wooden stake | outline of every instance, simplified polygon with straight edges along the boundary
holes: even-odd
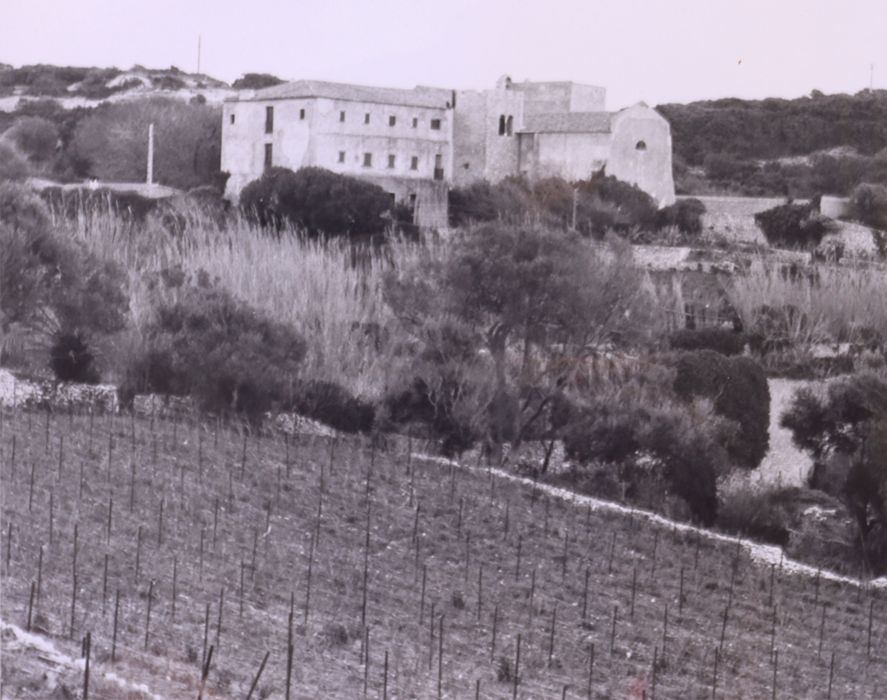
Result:
[[[498,616],[498,603],[494,607],[493,619],[492,628],[491,649],[491,653],[490,658],[493,659],[495,655],[496,645],[497,632]]]
[[[41,596],[42,582],[43,555],[44,551],[44,548],[41,544],[38,557],[38,565],[36,589],[36,605],[39,610]]]
[[[518,633],[516,645],[515,666],[513,681],[513,689],[512,696],[513,700],[517,700],[518,687],[519,683],[520,664],[521,634]]]
[[[207,653],[208,635],[210,615],[210,603],[205,603],[205,617],[202,652],[201,657],[201,669],[206,663]]]
[[[582,609],[581,618],[583,623],[587,620],[587,610],[588,588],[590,572],[590,568],[586,567],[585,572],[584,585],[583,590]]]
[[[425,593],[426,589],[426,585],[427,565],[423,563],[422,572],[422,579],[420,600],[419,623],[421,625],[423,619],[424,613]]]
[[[135,564],[135,583],[138,584],[140,577],[140,561],[141,551],[142,531],[142,527],[140,524],[137,529],[137,544]]]
[[[150,623],[153,595],[154,582],[152,578],[149,584],[149,589],[147,603],[144,649],[148,650],[149,640]]]
[[[590,647],[589,660],[589,665],[587,689],[587,699],[590,700],[592,699],[592,692],[593,672],[595,656],[595,646],[593,642]]]
[[[202,670],[198,694],[198,700],[202,700],[204,689],[208,675],[215,646],[210,646]]]
[[[162,496],[160,500],[158,518],[157,541],[158,548],[162,546],[163,540],[163,515],[164,511],[165,497]]]
[[[483,593],[483,563],[480,564],[478,575],[478,587],[477,610],[476,616],[477,620],[480,620],[482,607]]]
[[[387,648],[384,653],[383,672],[383,700],[387,700],[388,694],[387,690],[388,688],[388,658],[389,654]]]
[[[719,655],[719,649],[717,646],[714,651],[714,665],[712,679],[711,694],[712,700],[715,700],[716,696],[717,686],[718,671]]]
[[[632,581],[631,588],[630,611],[630,620],[634,618],[635,599],[636,595],[637,573],[637,566],[635,565],[633,569]]]
[[[32,581],[30,587],[29,601],[28,605],[26,629],[29,633],[31,630],[32,612],[34,603],[35,593],[35,583],[36,582]]]
[[[88,700],[89,692],[90,663],[91,657],[91,633],[87,632],[84,645],[85,653],[84,679],[83,686],[83,700]]]
[[[175,621],[177,590],[177,557],[174,556],[173,567],[172,592],[171,597],[171,617],[172,621]]]
[[[827,700],[831,700],[832,692],[834,671],[835,659],[835,652],[832,650],[829,668],[828,680],[827,693]]]
[[[74,527],[73,544],[72,569],[72,587],[71,610],[69,636],[73,638],[74,634],[75,615],[77,591],[77,564],[78,542],[78,525],[76,522]]]
[[[217,622],[215,646],[216,648],[220,648],[220,642],[223,620],[224,592],[224,586],[222,586],[220,592],[219,606]]]
[[[113,496],[109,496],[109,500],[107,516],[106,537],[106,544],[110,543],[112,528],[113,501]]]
[[[113,623],[112,648],[111,659],[112,663],[116,661],[116,651],[117,633],[118,625],[119,605],[120,593],[119,589],[116,589],[115,596],[114,619]]]
[[[614,530],[611,537],[611,541],[609,550],[607,566],[607,570],[608,574],[612,574],[612,567],[613,557],[616,539],[616,531]]]
[[[102,593],[102,614],[105,614],[107,590],[107,585],[109,561],[109,554],[105,553],[103,556],[103,570]]]
[[[259,667],[258,671],[252,682],[249,690],[247,696],[246,700],[250,700],[253,694],[262,674],[270,654],[270,651],[266,651],[266,652]]]
[[[444,615],[441,615],[439,619],[439,630],[438,639],[439,643],[438,652],[438,668],[437,691],[438,700],[442,699],[443,654],[444,640],[443,631]]]
[[[822,606],[821,624],[820,625],[819,640],[817,654],[817,659],[821,658],[825,623],[826,613],[826,605],[825,602]]]
[[[310,537],[309,556],[306,591],[303,625],[307,626],[310,609],[310,598],[312,577],[313,561],[314,556],[316,532],[312,532]]]
[[[522,539],[522,535],[519,535],[517,545],[516,559],[515,572],[515,581],[519,580],[520,570],[521,557]]]
[[[610,645],[610,650],[611,656],[615,651],[615,642],[616,626],[618,614],[618,605],[614,605],[614,606],[611,624]]]
[[[554,645],[556,632],[557,610],[557,602],[555,602],[553,609],[549,642],[548,659],[548,667],[551,668],[552,662]]]

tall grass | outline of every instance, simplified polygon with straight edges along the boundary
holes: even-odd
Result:
[[[55,216],[55,224],[100,258],[116,261],[128,271],[131,321],[136,336],[128,341],[137,344],[139,332],[145,327],[159,298],[173,298],[176,292],[151,283],[153,273],[179,266],[182,271],[195,277],[200,271],[242,300],[301,331],[309,345],[304,370],[307,376],[341,383],[357,395],[371,398],[380,395],[399,371],[398,338],[394,336],[394,318],[383,297],[384,279],[388,270],[405,264],[424,252],[415,244],[395,240],[383,248],[356,249],[344,241],[311,240],[292,229],[273,236],[235,215],[219,221],[196,208],[183,208],[174,221],[152,216],[139,224],[105,207],[81,208],[73,218]]]
[[[736,276],[727,291],[730,301],[739,314],[746,328],[753,328],[761,316],[763,308],[768,307],[785,323],[791,343],[800,345],[830,342],[851,342],[860,340],[867,329],[880,333],[881,338],[887,338],[887,271],[878,267],[857,268],[822,265],[813,267],[810,274],[789,275],[778,266],[766,264],[762,261],[754,261],[747,274]]]

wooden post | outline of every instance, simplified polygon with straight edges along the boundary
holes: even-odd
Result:
[[[615,651],[615,640],[616,628],[618,612],[618,605],[614,605],[611,625],[610,644],[610,650],[611,656]]]
[[[477,608],[476,619],[480,621],[482,607],[483,593],[483,563],[481,563],[479,568],[478,577],[478,587]]]
[[[41,545],[38,556],[38,566],[36,588],[36,605],[39,610],[41,596],[42,582],[43,554],[44,547]]]
[[[423,563],[422,572],[422,578],[420,600],[419,624],[421,626],[424,614],[425,593],[426,589],[426,585],[427,565]]]
[[[307,626],[310,608],[310,599],[313,563],[316,533],[312,532],[310,536],[309,557],[307,577],[306,593],[303,625]]]
[[[135,583],[138,584],[140,576],[140,559],[141,549],[142,531],[142,527],[140,524],[137,529],[137,544],[135,564]]]
[[[824,602],[822,606],[821,625],[820,623],[819,640],[817,654],[817,658],[820,659],[822,650],[824,632],[826,613],[826,605]]]
[[[873,614],[874,600],[873,597],[870,601],[868,619],[867,636],[866,653],[866,657],[869,658],[871,657],[871,642],[872,636],[873,618]]]
[[[383,672],[383,700],[387,700],[388,695],[387,691],[388,685],[388,659],[389,653],[387,648],[384,653]]]
[[[112,663],[116,661],[116,647],[118,623],[120,593],[119,589],[116,589],[115,596],[114,618],[113,622],[112,645],[111,659]]]
[[[171,618],[174,623],[175,619],[177,590],[177,557],[174,555],[173,568],[172,588],[171,601]]]
[[[438,700],[442,699],[443,653],[444,642],[443,631],[444,615],[441,615],[439,619],[439,630],[438,639],[439,643],[438,652],[438,668],[437,691]]]
[[[131,459],[131,473],[130,496],[129,510],[131,514],[134,510],[135,500],[135,459]]]
[[[683,562],[680,569],[679,599],[678,597],[678,614],[679,620],[682,616],[682,614],[684,599],[684,567]]]
[[[34,581],[32,581],[30,586],[30,590],[27,614],[26,630],[30,633],[31,629],[32,613],[33,609],[35,593],[35,588],[36,586]]]
[[[657,676],[658,656],[658,648],[654,646],[651,674],[650,700],[655,700],[655,696]]]
[[[214,646],[219,649],[220,645],[220,642],[223,620],[224,592],[224,584],[220,590],[219,608],[218,613],[216,633],[216,642]]]
[[[633,569],[632,581],[631,588],[630,611],[630,620],[634,618],[635,599],[636,595],[637,573],[637,566],[635,565]]]
[[[595,656],[595,646],[593,642],[590,647],[589,660],[588,680],[587,687],[587,699],[590,700],[592,699],[592,693],[593,671]]]
[[[107,585],[109,561],[109,556],[107,552],[103,556],[103,570],[102,593],[102,613],[104,617],[106,607]]]
[[[612,564],[615,545],[616,539],[616,531],[614,530],[612,534],[608,557],[607,570],[608,574],[612,574]]]
[[[198,700],[202,700],[203,696],[203,693],[208,675],[215,646],[210,646],[209,650],[202,668],[201,677],[198,694]]]
[[[258,670],[256,676],[254,677],[248,692],[246,700],[250,700],[262,674],[271,651],[266,651]]]
[[[562,582],[565,581],[566,574],[567,570],[569,551],[568,553],[569,541],[569,529],[565,529],[563,550],[562,571]]]
[[[719,647],[715,647],[714,652],[714,665],[712,679],[711,694],[712,700],[715,700],[716,696],[717,686],[718,671],[719,657]]]
[[[492,629],[491,652],[490,658],[493,659],[495,655],[496,645],[497,630],[498,618],[498,603],[494,607]]]
[[[588,589],[590,570],[587,566],[585,572],[584,585],[583,590],[582,609],[581,618],[583,623],[587,620],[587,607]]]
[[[107,514],[106,537],[106,544],[110,543],[112,528],[113,502],[113,498],[112,494],[109,498],[108,510]]]
[[[84,679],[83,686],[83,700],[88,700],[89,692],[90,665],[91,655],[91,633],[87,632],[84,645],[85,653]]]
[[[154,582],[152,578],[149,584],[149,589],[147,601],[146,623],[145,630],[145,638],[144,647],[147,651],[149,643],[150,622],[153,596],[153,592]]]
[[[776,699],[777,681],[778,659],[778,650],[776,650],[773,660],[772,688],[771,698],[774,700]]]
[[[364,557],[362,596],[361,617],[361,626],[365,626],[366,622],[366,612],[368,592],[368,564],[370,544],[370,508],[368,501],[367,506]]]
[[[78,525],[76,522],[74,527],[73,544],[72,571],[72,588],[71,611],[69,636],[73,638],[74,630],[77,590],[77,562],[78,540]]]
[[[556,631],[557,611],[557,602],[555,602],[553,609],[549,642],[548,659],[548,667],[551,668],[552,662]]]
[[[827,700],[831,700],[833,682],[835,659],[835,652],[832,650],[829,668],[828,680],[827,691]]]
[[[520,664],[521,634],[518,633],[516,645],[515,665],[513,681],[513,689],[512,696],[513,700],[517,700],[518,687],[519,683]]]
[[[210,615],[210,604],[206,602],[205,609],[205,617],[202,652],[201,657],[201,669],[206,663],[207,653],[208,635]]]
[[[515,581],[519,580],[521,557],[522,539],[522,535],[519,535],[518,537],[516,558],[515,573]]]
[[[32,456],[29,486],[28,508],[29,514],[32,510],[32,506],[34,486],[35,476],[36,461]]]
[[[666,600],[664,608],[663,628],[662,643],[662,656],[663,662],[666,658],[667,652],[668,622],[668,603]]]

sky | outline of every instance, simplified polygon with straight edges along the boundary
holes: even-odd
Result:
[[[607,108],[617,109],[644,99],[650,105],[734,96],[743,98],[798,97],[817,89],[826,93],[859,91],[869,86],[872,64],[874,88],[887,88],[887,0],[474,0],[151,0],[0,0],[0,62],[21,65],[35,63],[129,67],[136,64],[196,71],[198,35],[201,39],[201,71],[229,82],[246,72],[269,72],[286,79],[318,79],[397,87],[424,85],[462,89],[485,89],[506,73],[515,80],[570,80],[607,87]]]

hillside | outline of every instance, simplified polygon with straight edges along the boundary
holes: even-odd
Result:
[[[262,665],[254,697],[284,697],[290,639],[294,697],[474,697],[480,683],[480,697],[770,697],[775,681],[777,697],[878,697],[887,682],[885,598],[883,589],[863,589],[826,576],[804,576],[753,548],[604,508],[490,470],[420,457],[420,446],[401,439],[375,449],[365,442],[307,436],[259,435],[192,420],[6,410],[2,414],[4,672],[10,697],[49,697],[53,681],[77,693],[83,669],[63,660],[79,656],[81,638],[91,632],[91,697],[119,697],[109,673],[123,679],[129,697],[184,697],[196,694],[202,661],[213,648],[205,697],[244,697]],[[31,630],[44,636],[60,666],[48,678],[11,670],[28,650],[45,648],[9,625],[27,628],[30,608]]]
[[[208,103],[219,103],[237,92],[226,83],[206,75],[187,73],[173,66],[167,69],[151,69],[138,65],[129,69],[38,65],[14,67],[0,63],[0,111],[12,111],[22,102],[50,98],[57,101],[67,109],[95,106],[103,101],[114,102],[156,96],[173,97],[187,101],[202,96]]]
[[[817,91],[806,97],[787,99],[744,100],[732,98],[683,104],[663,104],[656,108],[671,124],[674,148],[676,185],[684,193],[708,194],[785,195],[808,197],[819,193],[844,194],[861,181],[887,182],[887,90],[877,90],[871,93],[825,95]]]

